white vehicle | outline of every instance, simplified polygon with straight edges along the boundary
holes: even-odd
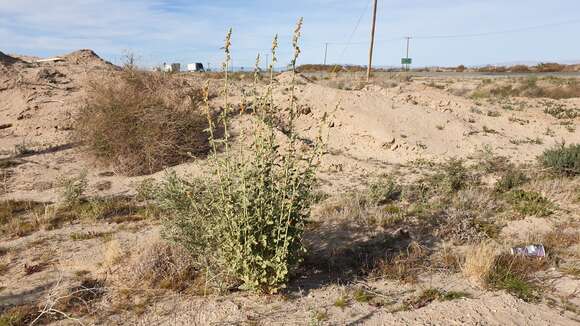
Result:
[[[188,64],[187,66],[187,70],[190,72],[205,72],[205,69],[202,63],[195,63],[191,64]]]
[[[181,68],[181,65],[178,63],[172,63],[170,64],[164,64],[163,71],[169,73],[176,72],[180,72]]]

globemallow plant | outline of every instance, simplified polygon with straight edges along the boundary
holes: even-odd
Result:
[[[236,288],[266,293],[276,293],[285,287],[292,271],[300,262],[305,251],[302,241],[305,221],[309,217],[316,168],[322,151],[321,132],[312,146],[304,146],[295,133],[295,125],[297,114],[295,84],[296,62],[300,53],[299,40],[303,23],[300,19],[294,32],[293,41],[294,54],[290,63],[293,75],[288,103],[275,103],[273,93],[273,73],[279,37],[274,38],[271,51],[272,60],[269,64],[269,85],[264,89],[258,90],[260,58],[257,56],[252,94],[240,112],[234,112],[228,95],[231,39],[231,29],[227,35],[224,47],[225,51],[223,96],[225,105],[217,117],[211,112],[208,100],[208,85],[205,94],[211,150],[209,161],[213,177],[189,180],[170,174],[156,192],[160,204],[169,213],[164,230],[165,237],[182,245],[194,256],[199,273],[209,287],[220,289]],[[251,115],[252,127],[240,131],[239,141],[234,144],[232,140],[230,118],[235,114]],[[279,141],[276,123],[283,116],[287,121],[284,132],[288,139],[283,143]]]

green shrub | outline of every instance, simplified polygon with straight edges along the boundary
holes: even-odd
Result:
[[[546,264],[545,260],[538,260],[504,254],[495,258],[492,268],[486,280],[487,285],[494,289],[502,289],[527,302],[538,302],[541,297],[541,288],[533,282],[535,272],[544,269]]]
[[[496,192],[505,192],[509,191],[526,183],[529,179],[525,173],[520,170],[511,170],[505,174],[496,182],[495,187]]]
[[[440,185],[443,189],[445,191],[449,193],[454,193],[464,188],[469,182],[470,176],[462,160],[453,158],[448,161],[442,165],[442,171],[437,175],[435,177],[440,180]]]
[[[371,183],[368,190],[369,194],[369,198],[374,202],[380,205],[386,204],[399,199],[401,195],[402,190],[401,186],[397,184],[393,178],[381,178]]]
[[[88,185],[87,172],[83,170],[79,175],[71,177],[65,177],[61,178],[59,183],[62,188],[60,196],[63,202],[68,205],[73,205],[79,202],[86,189]]]
[[[515,211],[525,216],[536,216],[543,217],[551,215],[553,212],[552,210],[553,206],[552,202],[540,194],[536,192],[527,191],[521,190],[515,190],[507,194],[507,198],[508,202],[512,205]]]
[[[565,144],[561,144],[552,149],[547,150],[538,158],[541,164],[558,174],[566,176],[573,176],[580,175],[580,144],[573,144],[566,146]]]
[[[253,99],[253,127],[242,134],[253,136],[249,149],[239,148],[233,149],[229,132],[231,126],[228,117],[232,114],[226,90],[224,107],[217,122],[223,127],[223,139],[216,139],[215,124],[210,123],[209,133],[212,150],[209,161],[214,178],[185,180],[171,173],[158,191],[158,201],[171,217],[165,222],[164,237],[183,245],[193,256],[198,265],[218,287],[229,288],[236,286],[241,289],[270,293],[275,293],[285,287],[292,269],[300,262],[304,250],[302,239],[305,221],[309,217],[315,178],[315,170],[321,150],[319,141],[315,142],[314,148],[301,152],[294,126],[296,114],[295,88],[293,83],[290,89],[290,100],[284,112],[288,118],[286,134],[289,141],[282,151],[276,137],[273,112],[274,102],[271,91]],[[293,39],[295,54],[292,61],[293,69],[299,53],[298,41],[302,20],[300,20]],[[225,68],[229,67],[231,30],[226,39],[225,49],[226,55]],[[276,56],[277,36],[273,42],[272,56]],[[226,72],[225,89],[229,88]]]

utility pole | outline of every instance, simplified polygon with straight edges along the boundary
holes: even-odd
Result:
[[[409,54],[410,42],[411,37],[407,36],[406,39],[407,43],[406,48],[406,56],[407,60],[409,58]],[[409,71],[409,64],[406,64],[406,71]]]
[[[370,81],[371,72],[372,68],[373,52],[374,48],[375,32],[376,24],[377,10],[377,6],[378,0],[373,0],[374,4],[373,5],[372,24],[371,33],[371,39],[369,53],[369,62],[367,72],[367,82]]]
[[[324,59],[324,63],[325,67],[327,63],[327,58],[328,44],[330,43],[326,42],[325,45]]]

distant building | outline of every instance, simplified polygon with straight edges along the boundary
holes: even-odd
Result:
[[[187,70],[190,72],[205,72],[205,69],[202,63],[196,63],[192,64],[188,64],[187,66]]]

